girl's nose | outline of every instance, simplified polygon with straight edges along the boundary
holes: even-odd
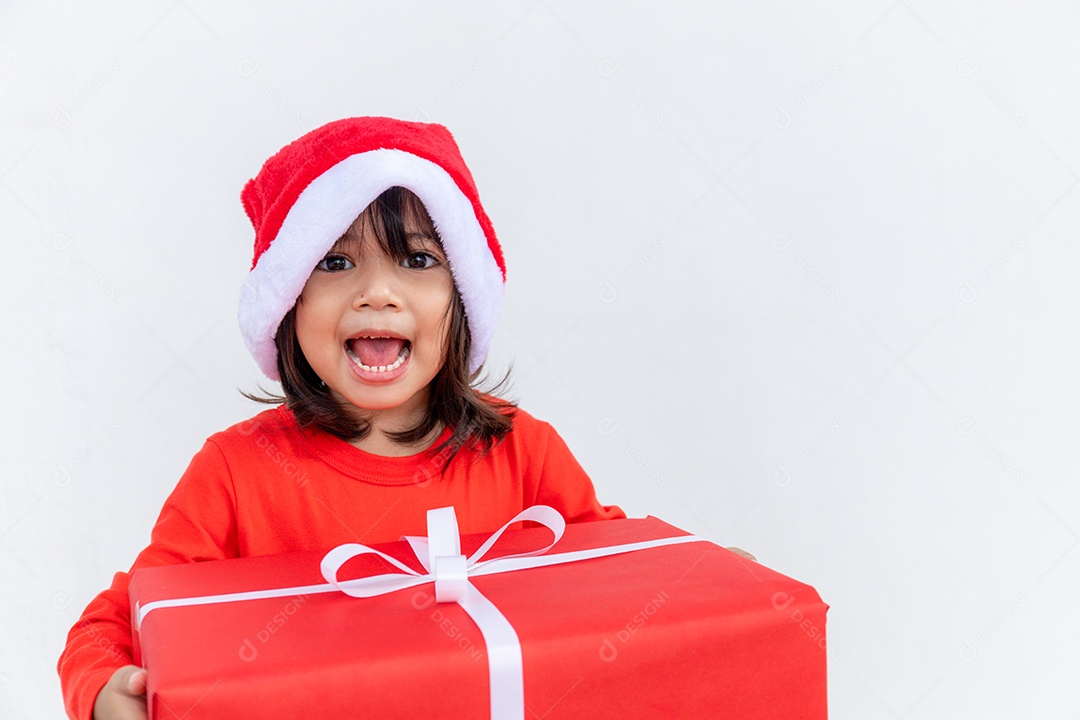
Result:
[[[399,276],[396,271],[395,260],[380,253],[378,255],[366,254],[361,259],[353,301],[353,307],[357,309],[367,306],[377,309],[387,306],[400,307],[400,295]]]

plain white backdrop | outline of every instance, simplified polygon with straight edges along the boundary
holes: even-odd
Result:
[[[487,368],[498,377],[513,362],[511,398],[558,429],[593,478],[601,500],[752,551],[763,564],[815,586],[828,604],[830,709],[833,718],[1078,717],[1080,552],[1078,275],[1080,11],[1066,2],[574,3],[556,0],[480,4],[179,2],[14,2],[0,6],[0,267],[4,478],[0,511],[0,716],[63,718],[56,663],[68,631],[88,602],[144,547],[161,504],[206,436],[261,410],[236,392],[270,386],[243,348],[235,317],[239,287],[250,266],[253,234],[238,198],[244,182],[282,145],[329,120],[368,113],[437,121],[452,129],[508,257],[507,301]]]

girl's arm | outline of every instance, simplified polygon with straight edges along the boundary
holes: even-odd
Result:
[[[138,568],[237,557],[238,551],[235,495],[228,466],[218,446],[208,440],[192,461],[165,503],[151,533],[151,542],[137,557],[129,572],[116,572],[110,587],[100,593],[91,601],[69,633],[57,666],[66,710],[71,720],[92,720],[95,698],[118,668],[133,664],[132,641],[128,587],[131,573]]]
[[[626,518],[625,513],[616,505],[600,505],[591,480],[573,455],[563,439],[549,423],[539,421],[540,431],[546,435],[545,448],[541,457],[541,470],[535,502],[552,506],[560,512],[568,522],[585,522],[597,520]]]

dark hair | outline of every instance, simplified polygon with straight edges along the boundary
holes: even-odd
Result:
[[[402,431],[386,433],[393,442],[406,445],[418,442],[429,435],[440,421],[453,429],[453,434],[433,451],[448,454],[442,473],[465,444],[481,450],[481,458],[502,441],[511,428],[517,404],[492,395],[508,380],[513,365],[494,387],[486,391],[473,387],[484,366],[470,376],[468,370],[472,338],[466,321],[465,310],[455,282],[447,312],[450,322],[444,365],[432,381],[427,411],[416,426]],[[373,428],[370,423],[356,418],[344,403],[339,402],[310,366],[297,339],[295,304],[281,321],[276,332],[277,366],[284,396],[272,394],[260,387],[264,397],[240,391],[247,399],[266,404],[285,404],[303,428],[312,425],[344,440],[359,440],[368,436]],[[360,231],[369,222],[383,250],[399,262],[411,253],[405,235],[404,217],[411,216],[442,246],[434,225],[418,197],[406,188],[392,187],[382,193],[359,215]]]

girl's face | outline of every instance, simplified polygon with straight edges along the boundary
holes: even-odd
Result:
[[[390,430],[406,427],[425,411],[429,386],[444,363],[449,329],[453,280],[447,260],[436,239],[428,235],[412,211],[406,211],[403,218],[409,253],[400,263],[383,250],[370,222],[357,221],[311,273],[296,305],[296,338],[310,366],[338,399],[368,412],[361,414],[374,422],[376,416],[397,418]],[[378,372],[361,367],[365,356],[373,367],[378,344],[357,339],[362,336],[393,336],[407,340],[401,352],[385,361],[386,371]],[[397,343],[388,343],[391,353]],[[397,360],[401,360],[399,367],[391,369]]]

